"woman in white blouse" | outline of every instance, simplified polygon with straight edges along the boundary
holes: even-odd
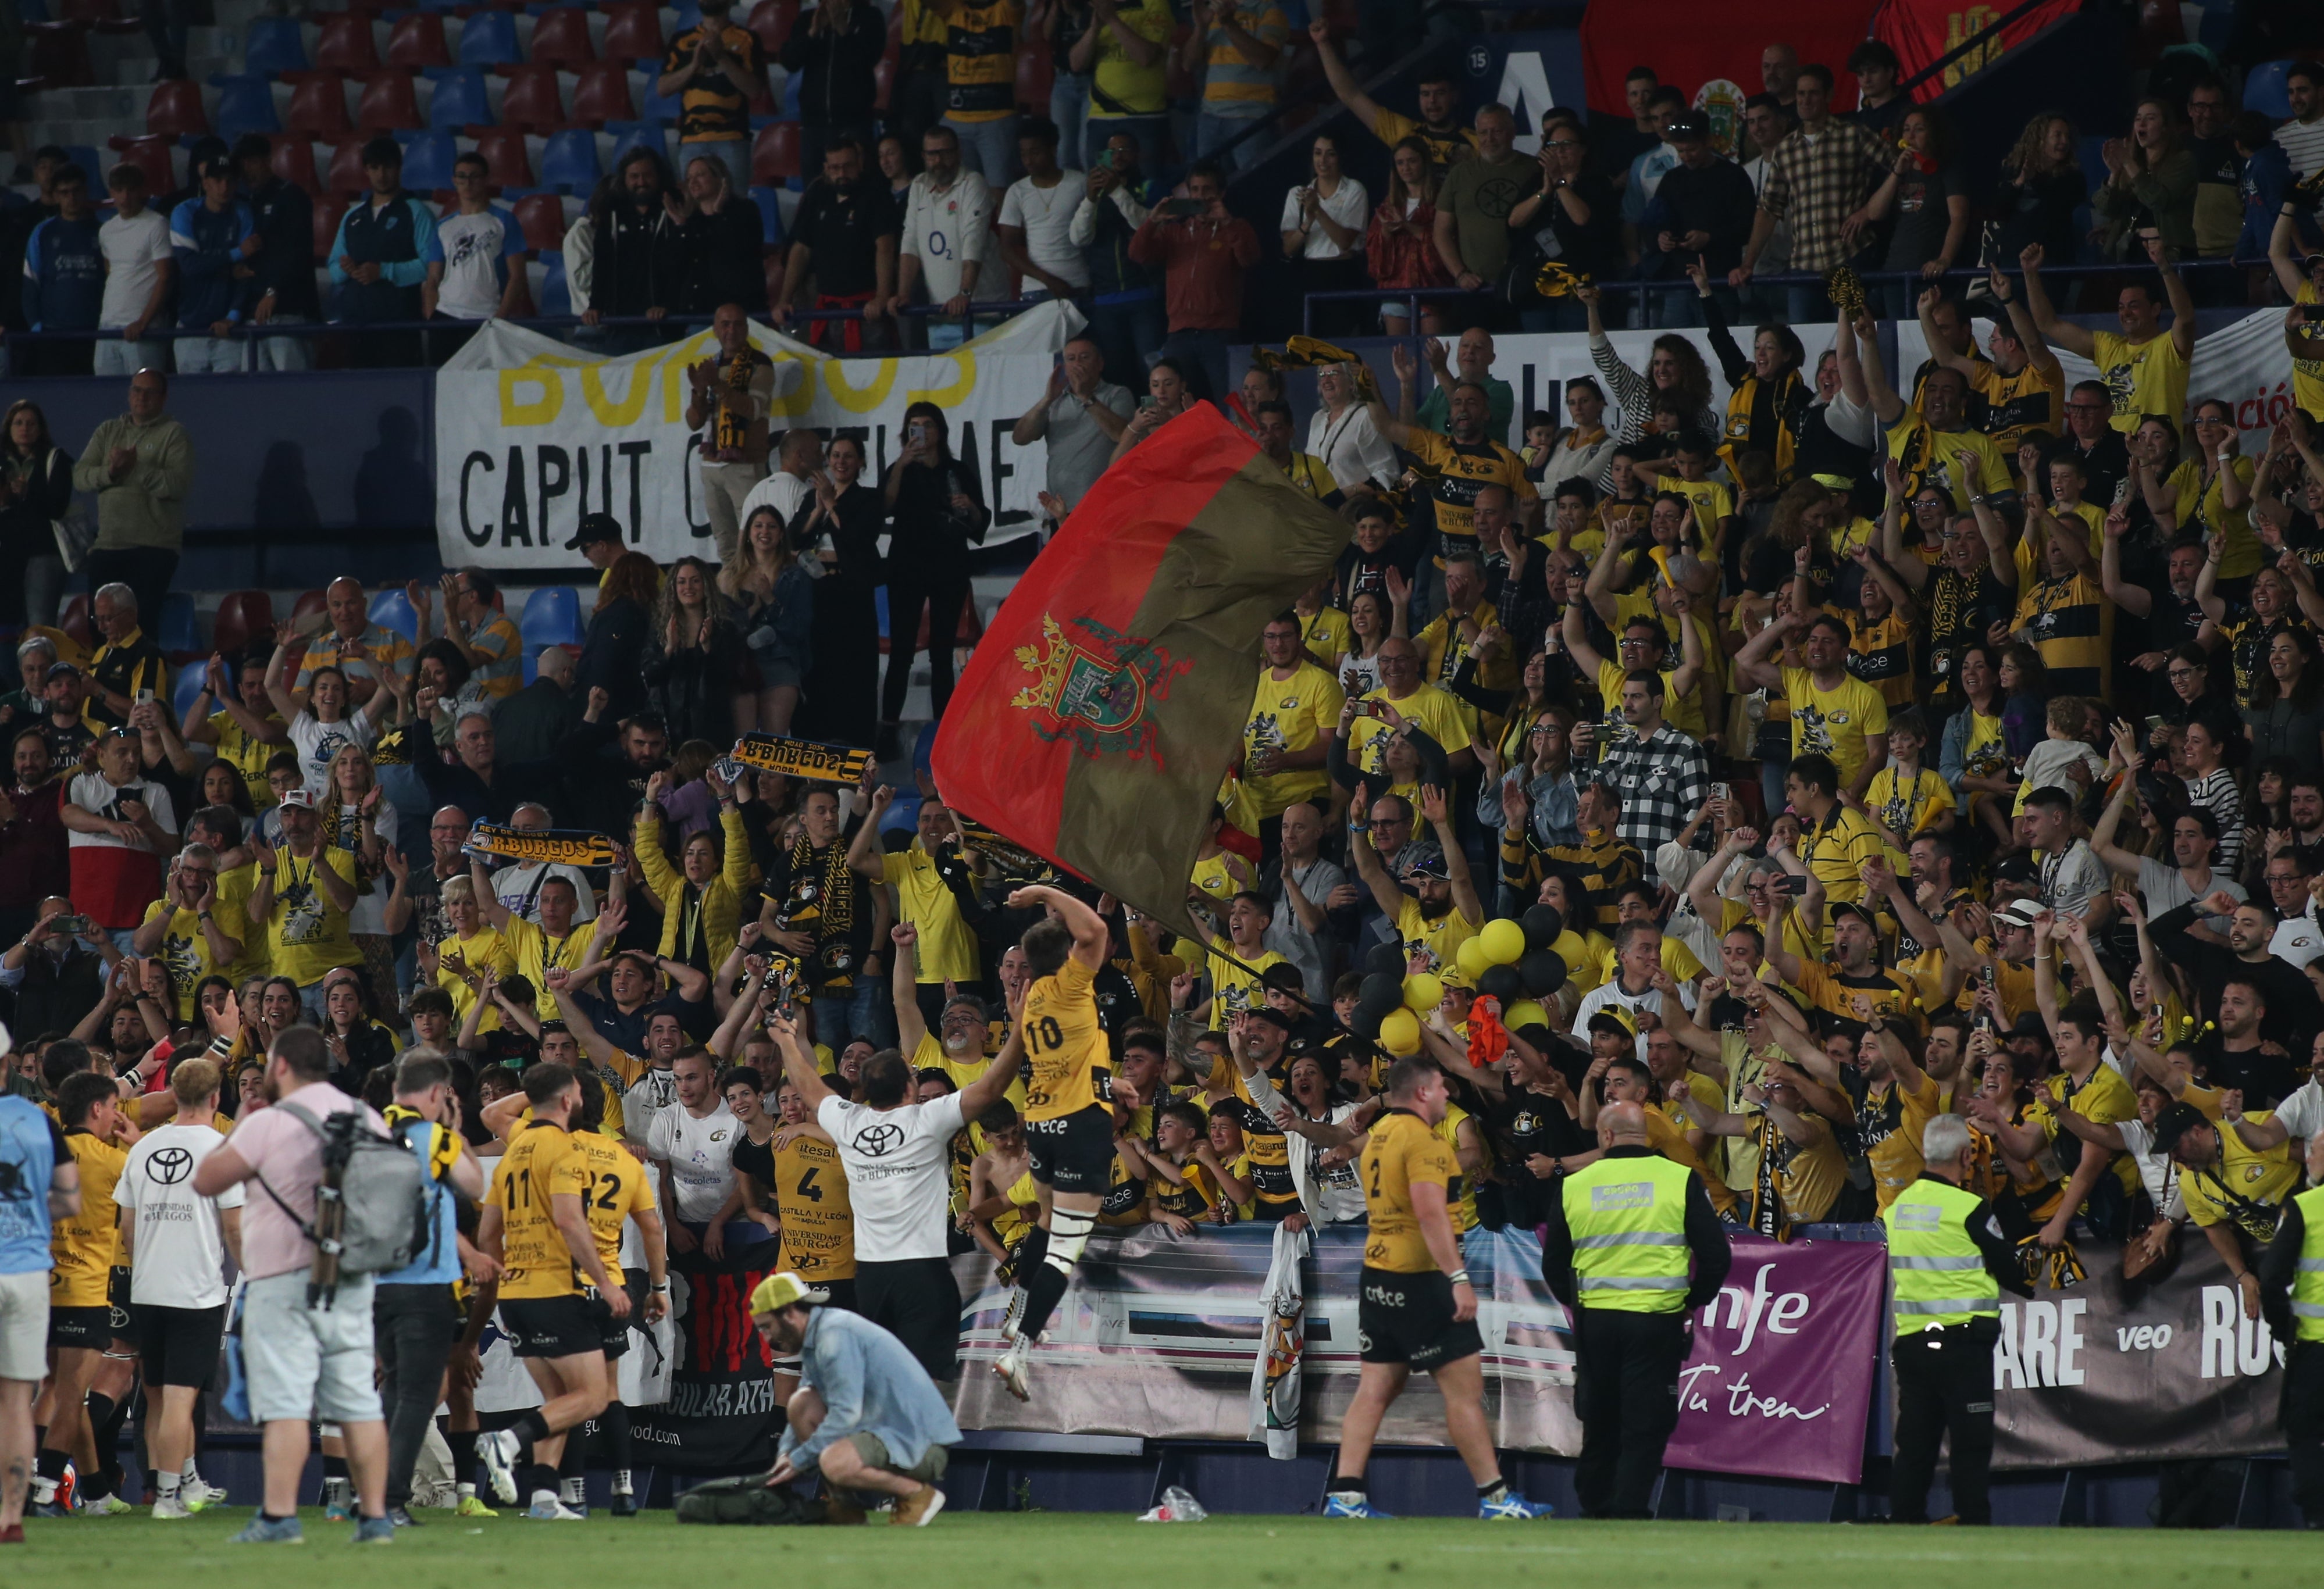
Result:
[[[1377,481],[1382,488],[1394,484],[1399,474],[1392,449],[1370,416],[1368,406],[1360,399],[1356,367],[1351,363],[1322,365],[1317,375],[1318,408],[1311,419],[1306,452],[1322,460],[1342,491],[1351,491],[1367,481]]]
[[[1284,256],[1293,262],[1302,292],[1360,291],[1370,286],[1365,261],[1365,238],[1370,212],[1369,194],[1360,181],[1343,174],[1335,138],[1328,134],[1316,136],[1311,146],[1312,182],[1293,188],[1286,195],[1279,228]],[[1349,299],[1315,304],[1313,323],[1317,335],[1331,337],[1362,330],[1369,321],[1370,305],[1365,300]]]

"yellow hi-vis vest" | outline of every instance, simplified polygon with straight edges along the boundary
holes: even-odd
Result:
[[[1939,1180],[1922,1179],[1911,1183],[1880,1216],[1886,1229],[1895,1332],[1900,1336],[1960,1324],[1979,1317],[1998,1318],[1999,1286],[1986,1268],[1982,1252],[1968,1233],[1965,1220],[1982,1199],[1968,1191]]]
[[[1690,1257],[1684,1229],[1685,1197],[1694,1171],[1661,1156],[1604,1157],[1563,1180],[1563,1205],[1573,1245],[1577,1303],[1584,1308],[1646,1313],[1677,1313],[1683,1309],[1690,1280]]]
[[[2291,1295],[2296,1341],[2324,1341],[2324,1186],[2302,1192],[2292,1199],[2303,1215],[2304,1240]]]

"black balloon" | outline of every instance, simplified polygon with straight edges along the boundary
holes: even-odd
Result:
[[[1397,978],[1400,984],[1407,965],[1399,943],[1383,943],[1375,946],[1366,956],[1365,970],[1368,975],[1387,975]]]
[[[1562,915],[1557,907],[1545,904],[1539,904],[1526,909],[1520,919],[1528,951],[1548,950],[1557,941],[1563,929]]]
[[[1499,999],[1504,1012],[1525,996],[1525,991],[1520,972],[1516,966],[1498,965],[1489,969],[1479,979],[1478,993]]]
[[[1528,953],[1518,962],[1517,970],[1526,994],[1536,998],[1545,997],[1558,991],[1567,979],[1568,969],[1563,958],[1553,950],[1539,950]]]
[[[1370,1016],[1376,1028],[1379,1019],[1403,1004],[1402,979],[1391,975],[1376,972],[1364,978],[1359,992],[1359,1009]]]
[[[1350,1024],[1351,1031],[1359,1037],[1368,1042],[1377,1041],[1383,1013],[1376,1013],[1360,1006],[1355,1011]]]

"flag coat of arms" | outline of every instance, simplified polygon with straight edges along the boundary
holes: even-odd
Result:
[[[1100,478],[1001,607],[961,677],[934,747],[934,770],[944,800],[997,832],[1156,915],[1176,922],[1222,779],[1238,757],[1260,665],[1259,635],[1266,622],[1330,571],[1350,536],[1343,519],[1306,494],[1210,405],[1203,404],[1167,424]]]

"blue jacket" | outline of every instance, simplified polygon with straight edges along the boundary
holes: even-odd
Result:
[[[212,211],[200,197],[182,201],[171,214],[171,237],[177,270],[178,323],[183,328],[207,327],[219,320],[240,322],[250,304],[250,280],[237,280],[232,273],[235,266],[244,262],[239,246],[255,229],[249,206],[236,199],[224,210]]]
[[[98,239],[100,221],[95,215],[77,223],[58,215],[42,221],[31,234],[25,248],[22,304],[25,321],[31,329],[67,330],[93,329],[98,325],[106,273]]]
[[[333,245],[328,267],[331,280],[337,285],[340,317],[360,323],[418,319],[428,255],[434,243],[435,216],[426,204],[410,193],[402,193],[376,208],[368,194],[346,211]],[[376,262],[383,267],[379,280],[367,284],[357,281],[347,272],[347,265]]]
[[[2246,161],[2239,189],[2243,203],[2243,222],[2230,257],[2239,263],[2256,263],[2265,262],[2273,230],[2283,203],[2296,179],[2284,147],[2272,141],[2262,146]],[[2303,248],[2316,247],[2319,235],[2313,218],[2304,216],[2294,223],[2296,235]]]

